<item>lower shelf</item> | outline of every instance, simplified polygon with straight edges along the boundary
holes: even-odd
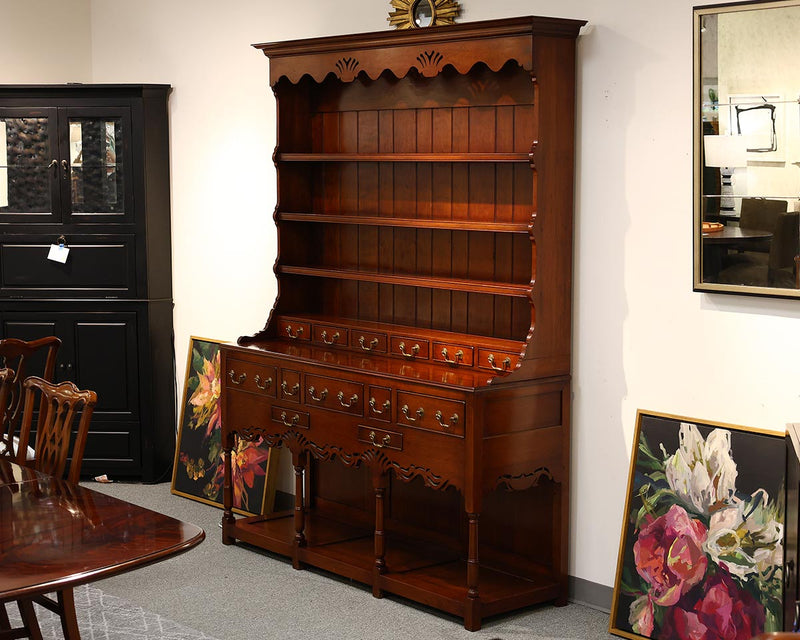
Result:
[[[223,535],[293,558],[296,566],[307,564],[370,585],[376,593],[385,591],[461,617],[467,616],[467,561],[453,550],[424,541],[405,539],[387,532],[385,539],[385,570],[381,575],[375,572],[375,544],[372,530],[313,513],[305,515],[305,546],[296,548],[293,512],[237,519],[235,524],[223,524]],[[480,565],[478,587],[480,617],[489,616],[539,603],[557,600],[561,594],[559,582],[544,573],[535,579],[511,574]]]

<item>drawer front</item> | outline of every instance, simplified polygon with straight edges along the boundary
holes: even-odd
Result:
[[[478,360],[477,364],[481,368],[489,369],[500,372],[509,372],[514,370],[520,358],[519,354],[482,348],[478,350]]]
[[[464,430],[465,404],[459,401],[406,392],[397,392],[397,424],[416,427],[428,430],[463,436]]]
[[[382,353],[386,353],[387,349],[387,338],[386,334],[370,332],[361,332],[353,331],[350,335],[350,346],[366,352]]]
[[[432,359],[438,362],[447,363],[452,365],[469,366],[473,366],[473,347],[451,343],[433,342],[433,348]]]
[[[391,388],[375,386],[369,386],[368,388],[366,412],[368,417],[378,421],[392,422]]]
[[[359,425],[357,438],[359,442],[365,443],[380,449],[387,449],[397,451],[403,451],[403,434],[397,432],[361,425]]]
[[[276,398],[276,390],[278,386],[277,367],[269,365],[256,363],[229,358],[227,362],[227,370],[225,374],[225,387],[235,388],[242,391],[246,391],[272,398]]]
[[[65,264],[48,259],[51,244],[57,243],[57,236],[39,237],[26,239],[10,236],[0,243],[0,296],[34,295],[41,297],[62,297],[66,296],[131,298],[136,296],[134,237],[129,235],[108,237],[88,236],[71,238],[68,245],[69,251]]]
[[[286,319],[278,319],[277,325],[279,338],[287,338],[300,341],[311,341],[312,337],[311,327],[311,323],[297,321]]]
[[[304,403],[308,406],[338,411],[355,415],[363,415],[363,385],[345,380],[312,375],[305,375],[305,388]]]
[[[428,360],[430,356],[429,341],[420,339],[398,336],[393,336],[390,341],[391,349],[391,353],[395,355],[400,355],[406,359],[411,360]]]
[[[292,402],[299,403],[303,397],[301,377],[300,372],[286,369],[281,369],[279,375],[280,383],[277,392],[278,399]]]
[[[309,413],[297,410],[296,408],[292,408],[277,406],[271,406],[271,418],[273,422],[279,423],[288,428],[301,428],[306,429],[310,428],[310,417]]]
[[[313,341],[322,344],[329,346],[347,346],[349,343],[349,329],[330,325],[315,325],[313,327]]]

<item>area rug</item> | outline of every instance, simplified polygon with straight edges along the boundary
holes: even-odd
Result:
[[[145,610],[135,604],[105,593],[99,589],[89,585],[85,585],[76,588],[74,592],[76,608],[82,640],[215,640],[214,638]],[[63,640],[59,618],[50,611],[36,605],[36,611],[44,640]],[[8,604],[7,610],[13,626],[20,623],[18,608]]]

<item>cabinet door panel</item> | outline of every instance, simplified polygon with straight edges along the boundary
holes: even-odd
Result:
[[[106,420],[129,420],[138,418],[138,369],[136,343],[136,313],[126,313],[86,315],[75,321],[73,328],[76,375],[76,383],[79,387],[94,390],[98,393],[98,404],[95,410],[95,417]]]
[[[64,108],[61,128],[62,154],[68,163],[69,172],[68,180],[62,181],[62,198],[65,210],[73,222],[94,222],[106,220],[125,221],[132,216],[133,206],[131,149],[129,140],[131,127],[130,110],[126,107],[105,107],[101,108]]]
[[[0,222],[57,222],[60,218],[58,196],[62,169],[58,163],[57,113],[56,108],[30,109],[3,107],[0,111]]]

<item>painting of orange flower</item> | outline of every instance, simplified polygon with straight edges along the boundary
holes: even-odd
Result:
[[[223,452],[221,440],[221,414],[220,393],[221,389],[219,341],[192,337],[190,341],[178,438],[171,490],[173,494],[197,500],[222,508]],[[271,511],[274,493],[270,469],[275,453],[259,440],[251,442],[239,440],[234,448],[232,474],[235,512],[246,515],[262,514]]]

